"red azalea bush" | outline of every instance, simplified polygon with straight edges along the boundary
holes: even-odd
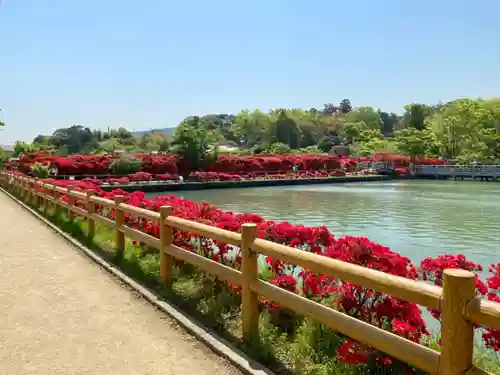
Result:
[[[491,275],[487,280],[487,285],[488,289],[487,294],[487,298],[491,301],[495,302],[500,303],[500,263],[496,264],[492,264],[489,268],[489,272]],[[484,331],[482,336],[487,346],[491,348],[496,352],[500,352],[500,330],[491,329],[487,327],[483,327]]]
[[[127,177],[123,177],[119,178],[110,178],[104,181],[110,184],[125,185],[130,183],[130,179]]]
[[[442,255],[432,258],[427,258],[422,261],[420,266],[421,272],[421,276],[424,280],[432,282],[439,286],[443,286],[443,273],[445,269],[462,269],[476,273],[476,293],[479,296],[486,296],[489,300],[500,303],[500,263],[491,265],[488,270],[491,275],[487,278],[486,282],[482,281],[477,274],[479,272],[483,271],[483,267],[470,261],[463,255]],[[487,327],[475,324],[476,328],[479,328],[482,332],[482,336],[486,346],[497,352],[500,352],[500,330],[491,329]],[[434,318],[441,320],[441,313],[434,309],[428,309]]]
[[[135,173],[128,176],[128,177],[131,182],[143,182],[150,181],[154,178],[153,177],[150,173],[144,172],[137,172]]]
[[[410,173],[410,169],[407,167],[397,167],[399,168],[395,168],[394,172],[395,170],[396,175],[401,176],[408,176],[412,173]]]
[[[212,181],[240,181],[243,179],[240,175],[236,174],[221,173],[215,172],[192,172],[189,177],[194,179],[197,181],[209,182]]]
[[[164,174],[166,173],[171,174],[178,174],[179,172],[175,155],[135,155],[142,160],[141,165],[141,171],[153,174]]]
[[[261,180],[303,179],[321,178],[325,178],[337,176],[346,176],[345,170],[335,170],[333,171],[309,171],[297,173],[290,172],[286,173],[277,173],[260,175],[255,173],[235,174],[212,172],[194,172],[190,174],[189,179],[200,182],[231,181],[239,181],[260,179]],[[112,184],[121,184],[125,185],[131,182],[166,181],[179,181],[179,176],[170,174],[158,174],[154,175],[146,172],[138,172],[127,176],[116,178],[115,177],[99,180],[101,184],[105,182]],[[377,174],[373,171],[363,171],[363,174]]]
[[[442,286],[443,270],[449,268],[461,268],[474,272],[481,272],[481,266],[471,262],[462,255],[446,255],[425,259],[418,268],[407,258],[382,245],[374,243],[367,238],[350,236],[335,238],[325,226],[313,227],[268,221],[255,214],[240,214],[221,210],[208,203],[198,203],[182,199],[174,195],[146,198],[143,192],[126,193],[120,190],[105,192],[91,180],[83,181],[60,181],[48,180],[48,182],[83,190],[91,189],[104,198],[112,199],[118,195],[125,196],[128,204],[158,212],[161,206],[171,206],[175,216],[240,233],[243,223],[256,223],[257,237],[290,246],[305,251],[414,280],[422,279]],[[429,334],[420,309],[416,304],[348,282],[267,257],[265,260],[271,274],[270,283],[274,285],[331,307],[353,317],[386,330],[415,342],[419,342],[423,336]],[[231,245],[174,229],[174,244],[188,251],[193,251],[213,260],[237,269],[241,269],[241,258],[240,249]],[[342,341],[335,349],[338,359],[348,363],[375,366],[401,366],[412,373],[412,368],[372,348],[350,339],[339,336]],[[492,301],[500,302],[500,263],[489,268],[491,275],[485,283],[478,278],[476,282],[478,295],[484,296]],[[159,237],[159,227],[157,223],[126,214],[126,224],[154,236]],[[500,331],[479,326],[486,346],[496,351],[500,351]],[[270,300],[262,300],[262,307],[272,315],[290,312]],[[108,210],[98,206],[97,211],[111,219],[115,217],[114,209]],[[237,294],[241,288],[232,285],[233,292]],[[431,311],[434,317],[440,318],[439,312]],[[283,322],[278,319],[275,323],[279,325]],[[83,200],[76,205],[85,205]]]
[[[220,155],[214,163],[207,166],[203,172],[209,172],[245,177],[245,175],[252,174],[259,175],[272,173],[276,174],[290,172],[295,165],[302,172],[313,172],[343,170],[350,172],[355,171],[358,163],[368,163],[380,161],[394,163],[395,168],[404,168],[409,166],[410,158],[386,153],[377,153],[372,158],[362,157],[340,157],[329,154],[301,154],[233,156],[229,155]],[[66,157],[37,152],[22,155],[18,163],[7,163],[6,168],[16,168],[24,173],[28,173],[31,166],[36,163],[46,164],[57,167],[59,175],[72,175],[76,176],[83,175],[95,176],[111,174],[110,166],[115,159],[120,156],[114,155],[70,155]],[[141,171],[153,175],[161,175],[166,174],[177,175],[186,168],[186,163],[180,160],[174,155],[156,155],[138,154],[133,156],[141,161]],[[436,159],[418,157],[414,160],[418,164],[443,164],[446,162]]]
[[[384,152],[381,153],[377,153],[373,155],[372,160],[374,162],[381,162],[394,163],[394,167],[397,168],[410,167],[411,157],[407,156],[396,155]],[[414,158],[414,163],[420,165],[443,165],[447,164],[447,161],[435,158],[431,158],[427,157],[418,156]]]
[[[153,178],[154,180],[161,181],[166,181],[170,180],[175,181],[179,180],[179,176],[168,173],[163,173],[161,174],[155,174]]]

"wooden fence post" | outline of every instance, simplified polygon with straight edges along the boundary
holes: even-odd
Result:
[[[242,239],[241,243],[243,280],[242,289],[242,335],[244,340],[248,341],[254,338],[258,338],[259,330],[259,310],[258,295],[250,289],[250,284],[259,278],[258,269],[258,254],[251,250],[251,246],[256,238],[256,225],[251,223],[242,225]]]
[[[48,206],[55,210],[56,205],[55,200],[55,190],[56,186],[54,185],[52,185],[49,191],[52,194],[50,194],[53,199],[50,205]]]
[[[60,198],[61,193],[58,191],[56,185],[54,188],[54,215],[57,217],[59,217],[61,211],[60,206],[61,203]]]
[[[24,200],[25,194],[25,181],[24,177],[21,177],[19,182],[20,188],[20,200]]]
[[[69,186],[68,189],[68,218],[69,220],[73,220],[75,218],[75,214],[74,213],[71,209],[75,204],[75,197],[69,194],[71,194],[72,187]]]
[[[37,194],[38,185],[38,181],[36,177],[33,182],[33,194],[32,192],[33,201],[32,203],[35,209],[38,209],[39,207],[39,197]]]
[[[42,193],[43,195],[41,197],[41,206],[40,208],[44,215],[46,214],[48,204],[48,200],[46,199],[47,191],[47,190],[44,183],[43,182],[41,186],[42,188]]]
[[[172,244],[173,240],[173,228],[165,224],[165,220],[172,212],[172,207],[168,206],[161,206],[160,209],[160,264],[160,280],[166,284],[170,284],[172,280],[172,276],[174,263],[174,258],[167,253],[167,248]]]
[[[95,195],[95,191],[87,191],[87,197],[86,199],[88,216],[87,219],[87,226],[88,234],[89,238],[93,238],[95,234],[95,221],[92,217],[92,216],[95,212],[95,208],[96,206],[94,202],[90,199]]]
[[[123,260],[125,248],[125,237],[124,233],[119,230],[120,227],[125,224],[125,220],[124,211],[119,209],[119,205],[125,201],[125,196],[115,196],[114,200],[115,202],[115,233],[116,253],[116,257]]]
[[[476,293],[475,276],[472,272],[460,269],[444,269],[443,284],[441,338],[441,351],[439,375],[460,375],[464,374],[472,367],[473,361],[474,333],[473,324],[465,318],[464,312],[468,302],[474,298]]]
[[[20,177],[17,182],[17,191],[19,199],[22,200],[23,194],[22,185],[23,179],[24,178]]]
[[[24,197],[23,197],[25,202],[29,202],[30,200],[31,195],[30,192],[30,183],[29,178],[26,178],[24,181]]]
[[[28,205],[31,201],[30,182],[30,179],[28,178],[26,178],[25,183],[25,191],[24,200]]]

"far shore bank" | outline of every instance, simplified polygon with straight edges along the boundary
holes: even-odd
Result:
[[[102,185],[101,188],[106,191],[121,189],[128,192],[138,191],[153,192],[197,190],[218,189],[245,188],[254,187],[288,186],[326,184],[333,183],[347,183],[358,182],[381,181],[391,180],[391,176],[379,175],[361,175],[357,176],[345,176],[321,178],[299,179],[261,180],[227,181],[199,182],[174,183],[154,182],[148,182],[132,183],[124,185],[112,184],[114,185]]]

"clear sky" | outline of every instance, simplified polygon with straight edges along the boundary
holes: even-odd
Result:
[[[39,133],[48,134],[57,128],[80,124],[96,128],[122,125],[135,130],[177,125],[185,116],[212,113],[233,113],[243,108],[314,107],[348,98],[354,106],[369,105],[388,111],[402,112],[403,105],[412,102],[433,103],[461,97],[491,97],[500,95],[500,0],[358,0],[346,1],[324,0],[142,0],[0,0],[0,119],[8,124],[0,135],[0,144],[11,144],[16,140],[31,140]]]

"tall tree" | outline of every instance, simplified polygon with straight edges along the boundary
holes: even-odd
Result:
[[[289,146],[291,149],[295,149],[299,148],[301,137],[301,133],[300,129],[294,119],[287,115],[286,111],[282,109],[279,112],[275,127],[275,137],[276,141],[284,144]]]
[[[340,103],[340,112],[344,114],[346,114],[352,111],[352,106],[349,100],[350,99],[343,99]]]
[[[424,122],[427,117],[434,113],[434,109],[430,106],[423,104],[417,103],[413,103],[405,106],[405,111],[402,122],[405,127],[412,127],[418,130],[422,130],[425,126]]]
[[[395,127],[398,121],[398,115],[392,112],[390,113],[382,111],[379,108],[378,112],[381,120],[381,131],[384,136],[390,136],[394,133]]]
[[[395,133],[396,147],[398,151],[405,155],[409,155],[413,163],[417,156],[425,156],[428,150],[431,143],[431,137],[429,132],[425,130],[418,130],[414,128],[406,128],[401,130],[400,130]]]
[[[184,176],[188,176],[191,171],[201,169],[209,162],[213,161],[216,156],[217,148],[217,142],[215,132],[206,130],[197,120],[193,122],[183,122],[178,126],[173,135],[171,145],[171,151],[179,157],[181,161],[181,172]]]
[[[50,141],[52,145],[59,149],[65,148],[69,154],[82,153],[87,153],[94,149],[98,146],[98,143],[90,129],[79,125],[74,125],[68,128],[61,128],[56,130],[53,134]]]

